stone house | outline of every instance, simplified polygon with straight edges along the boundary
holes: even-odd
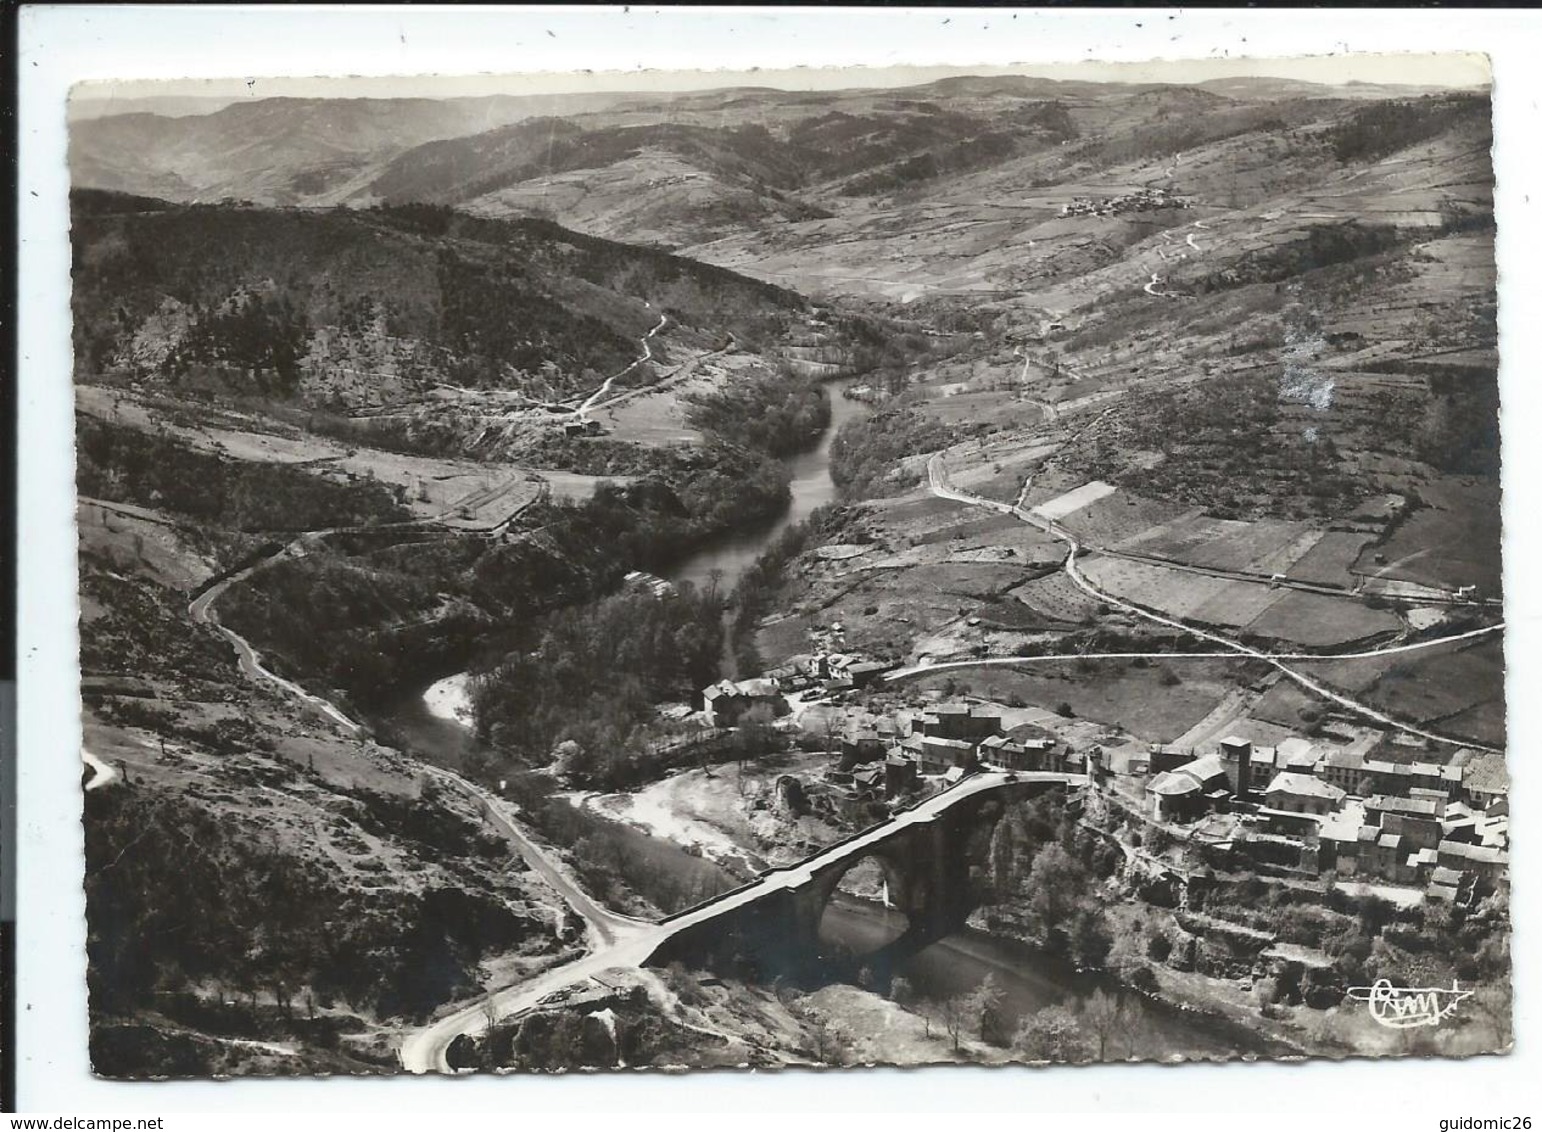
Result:
[[[1345,797],[1345,791],[1312,775],[1286,771],[1281,771],[1276,774],[1264,791],[1265,803],[1269,808],[1296,813],[1323,815],[1338,809]]]
[[[790,710],[775,681],[767,679],[754,679],[737,682],[722,680],[703,691],[704,713],[711,727],[733,727],[741,717],[752,708],[763,705],[769,708],[773,716],[785,715]]]

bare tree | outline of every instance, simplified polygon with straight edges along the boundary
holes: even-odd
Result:
[[[841,1034],[829,1021],[816,1017],[809,1020],[809,1029],[816,1064],[828,1066],[841,1064],[841,1056],[845,1044]]]
[[[939,1001],[937,1005],[938,1019],[951,1040],[954,1053],[959,1052],[962,1035],[971,1018],[978,1016],[973,1000],[973,992],[949,997]]]
[[[1111,1039],[1126,1027],[1129,1011],[1122,997],[1107,994],[1101,990],[1095,990],[1082,1006],[1082,1021],[1086,1028],[1097,1041],[1099,1061],[1108,1060],[1108,1052]]]
[[[837,740],[842,730],[842,721],[839,715],[832,709],[826,712],[823,723],[823,732],[825,751],[830,754],[838,753],[839,747]]]

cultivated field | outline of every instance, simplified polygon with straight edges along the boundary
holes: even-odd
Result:
[[[280,427],[267,420],[261,429],[156,422],[134,398],[97,386],[76,386],[79,411],[106,421],[140,430],[163,429],[197,450],[216,453],[241,461],[305,465],[321,473],[341,477],[367,477],[402,488],[404,504],[418,516],[477,526],[497,524],[538,494],[543,478],[556,498],[581,499],[589,498],[600,478],[557,471],[539,473],[505,464],[407,454],[352,445],[311,433],[275,431]]]
[[[1146,498],[1126,489],[1119,490],[1082,508],[1062,521],[1062,525],[1085,543],[1095,546],[1120,547],[1123,542],[1167,522],[1176,521],[1182,516],[1197,514],[1193,509]]]
[[[1011,596],[1051,621],[1066,624],[1078,624],[1096,613],[1097,603],[1067,579],[1063,573],[1057,572],[1044,577],[1030,581],[1014,589]]]
[[[967,685],[971,694],[1008,704],[1023,703],[1055,712],[1067,705],[1077,718],[1118,727],[1145,742],[1171,742],[1210,712],[1233,685],[1234,667],[1223,661],[1177,660],[1139,668],[1119,662],[1091,661],[1083,668],[1067,663],[1048,663],[1009,668],[963,669],[918,680],[918,687],[945,687],[950,679],[957,685]],[[1179,678],[1175,685],[1163,676],[1164,669]]]
[[[1094,556],[1085,561],[1082,568],[1088,579],[1115,596],[1176,618],[1235,628],[1307,647],[1325,647],[1396,632],[1402,625],[1392,613],[1369,609],[1357,599],[1342,599],[1249,582],[1196,574],[1151,564]]]
[[[1316,543],[1320,535],[1310,524],[1277,520],[1242,521],[1217,519],[1202,515],[1189,515],[1125,540],[1113,548],[1124,552],[1192,565],[1232,571],[1266,574],[1284,572]]]
[[[1404,580],[1449,590],[1464,585],[1477,585],[1482,596],[1498,596],[1501,590],[1499,489],[1497,483],[1445,476],[1419,486],[1418,493],[1427,505],[1411,514],[1377,550],[1388,562],[1379,566],[1368,553],[1362,554],[1353,569],[1356,574]]]
[[[1350,691],[1382,710],[1437,728],[1443,732],[1487,744],[1504,743],[1503,676],[1502,641],[1486,638],[1464,647],[1446,647],[1396,656],[1355,661],[1301,663],[1303,670],[1337,687]]]
[[[1284,571],[1293,580],[1348,588],[1352,588],[1358,580],[1350,569],[1368,544],[1374,541],[1374,536],[1367,533],[1329,531],[1323,533],[1308,550]]]
[[[1395,633],[1402,627],[1400,621],[1388,611],[1370,609],[1354,598],[1343,599],[1296,591],[1282,591],[1284,596],[1246,626],[1249,631],[1312,648],[1338,646]]]
[[[1062,519],[1101,499],[1110,495],[1116,490],[1112,485],[1098,481],[1092,481],[1032,508],[1033,513],[1043,518],[1054,520]]]

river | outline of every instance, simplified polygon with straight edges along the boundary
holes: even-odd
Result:
[[[786,528],[805,519],[815,509],[834,500],[837,491],[829,473],[829,451],[835,435],[846,421],[872,413],[870,405],[843,395],[859,379],[841,378],[826,383],[831,405],[831,421],[813,448],[788,458],[790,499],[788,509],[772,522],[717,539],[678,563],[666,576],[672,582],[690,581],[699,588],[706,586],[715,570],[722,571],[720,590],[730,593],[743,572]],[[465,678],[459,673],[404,696],[383,714],[398,736],[413,747],[432,753],[433,762],[460,771],[475,744],[467,729],[447,716],[445,686]],[[733,660],[728,632],[731,628],[731,612],[725,612],[724,671],[731,671]]]
[[[1022,942],[965,928],[899,962],[892,973],[905,978],[918,996],[935,1001],[970,992],[991,975],[1001,992],[1000,1009],[1010,1029],[1022,1018],[1055,1004],[1075,1008],[1098,991],[1123,1000],[1129,1013],[1109,1047],[1109,1058],[1168,1059],[1208,1059],[1292,1052],[1237,1024],[1148,999],[1121,986],[1107,974],[1077,970],[1071,963]],[[820,925],[821,940],[836,943],[858,955],[875,949],[896,936],[903,925],[889,921],[902,915],[868,902],[839,895],[827,908]]]
[[[857,379],[845,378],[826,383],[831,405],[831,422],[813,448],[789,458],[791,500],[787,511],[770,524],[723,537],[686,558],[665,574],[673,582],[691,581],[699,588],[706,586],[714,569],[722,571],[721,590],[726,593],[732,590],[741,574],[786,528],[805,519],[815,509],[834,500],[837,492],[829,474],[829,453],[834,437],[845,422],[871,413],[872,409],[864,402],[843,396]]]

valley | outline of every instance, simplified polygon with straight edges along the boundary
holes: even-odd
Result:
[[[1507,850],[1496,308],[1488,97],[1481,91],[1335,88],[1270,79],[1129,84],[964,76],[913,88],[597,96],[581,106],[469,100],[377,107],[279,99],[174,119],[136,113],[79,121],[72,139],[74,288],[94,1064],[107,1075],[1269,1056],[1411,1053],[1347,1006],[1349,988],[1388,973],[1485,980],[1485,1005],[1428,1051],[1475,1053],[1508,1041]],[[950,851],[967,904],[933,936],[923,886],[877,854],[841,874],[808,958],[778,964],[751,946],[651,967],[640,941],[829,847],[1030,772],[1063,776],[1059,792],[1002,802]],[[284,924],[240,904],[167,927],[166,908],[222,877],[257,870]],[[1410,839],[1386,855],[1355,847],[1364,831]],[[174,941],[136,959],[119,941],[161,933]],[[224,144],[237,121],[261,143],[251,153]],[[350,152],[315,143],[347,119]],[[1435,811],[1397,824],[1399,798]]]

